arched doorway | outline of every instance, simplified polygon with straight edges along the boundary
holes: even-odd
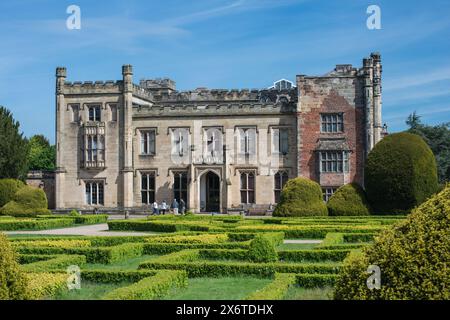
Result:
[[[220,212],[220,180],[219,176],[215,173],[211,171],[201,176],[200,183],[200,197],[201,211],[206,212]]]

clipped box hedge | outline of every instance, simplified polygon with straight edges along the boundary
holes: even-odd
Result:
[[[144,243],[144,254],[150,254],[148,255],[157,254],[165,254],[169,253],[183,250],[188,249],[249,249],[249,242],[228,242],[223,243],[202,243],[198,244],[172,243]]]
[[[269,284],[263,288],[251,294],[244,299],[249,300],[281,300],[286,294],[288,290],[291,285],[295,284],[296,280],[296,275],[291,273],[276,273],[274,281]]]
[[[20,254],[19,257],[19,263],[22,264],[27,264],[37,262],[39,261],[43,261],[55,258],[58,256],[56,255],[50,255],[32,254]]]
[[[24,271],[29,272],[45,272],[53,270],[65,270],[68,266],[72,265],[83,266],[86,262],[86,257],[82,255],[61,255],[54,258],[48,260],[42,261],[26,264],[21,266]]]
[[[316,262],[325,261],[343,261],[348,254],[351,250],[350,249],[344,250],[346,249],[338,250],[326,250],[314,249],[312,250],[295,250],[279,251],[278,254],[280,260],[289,261],[301,262],[306,261],[312,261]]]
[[[63,219],[49,219],[45,220],[41,219],[30,219],[4,220],[0,220],[0,230],[4,231],[27,230],[35,230],[52,229],[59,228],[68,227],[73,225],[73,220],[65,218]]]
[[[50,298],[56,295],[60,292],[67,289],[67,277],[68,277],[66,273],[28,273],[24,275],[27,277],[28,297],[29,300],[38,300],[43,299]]]
[[[145,300],[160,299],[167,295],[172,288],[177,287],[183,287],[187,286],[187,275],[185,271],[166,270],[166,271],[157,273],[156,275],[142,279],[138,282],[131,285],[113,290],[101,298],[104,300]]]
[[[81,276],[84,281],[89,281],[97,283],[111,283],[132,282],[136,282],[145,278],[153,276],[157,273],[157,271],[151,270],[128,270],[124,271],[106,270],[100,269],[98,270],[81,270]]]
[[[44,247],[22,246],[16,249],[20,254],[46,254],[50,255],[55,254],[63,254],[84,255],[88,263],[92,263],[109,264],[140,256],[144,253],[143,243],[125,243],[120,245],[107,247],[88,247],[72,248],[50,247]]]
[[[186,270],[189,277],[204,277],[206,276],[217,277],[241,275],[252,275],[260,277],[272,277],[276,272],[285,273],[337,273],[341,264],[323,263],[304,263],[300,264],[288,263],[262,263],[240,262],[228,262],[206,261],[180,262],[173,262],[169,263],[150,260],[144,262],[139,265],[139,269],[154,269],[158,270],[162,269],[173,270]]]
[[[296,284],[303,288],[314,288],[329,287],[333,287],[339,275],[335,274],[297,274],[296,277]]]

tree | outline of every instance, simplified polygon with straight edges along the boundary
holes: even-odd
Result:
[[[450,300],[450,217],[450,185],[446,186],[439,194],[435,195],[416,209],[405,219],[388,228],[375,238],[375,243],[359,252],[355,251],[345,259],[336,283],[334,295],[335,299],[356,300],[429,300],[433,299],[442,300]],[[369,290],[366,282],[369,276],[367,272],[369,265],[377,265],[380,269],[381,288],[377,290]]]
[[[389,135],[379,142],[368,155],[365,168],[365,185],[368,199],[376,214],[384,214],[407,213],[416,206],[419,205],[432,195],[438,191],[438,184],[436,162],[433,153],[421,137],[410,133],[403,132]]]
[[[55,146],[50,145],[48,139],[42,135],[35,135],[29,139],[29,148],[30,148],[27,160],[29,170],[55,170],[56,152]]]
[[[0,300],[22,300],[28,298],[27,280],[20,268],[17,255],[4,234],[0,233]]]
[[[436,159],[438,171],[438,175],[440,183],[444,183],[450,181],[450,122],[432,126],[426,125],[421,122],[420,117],[415,111],[406,119],[406,123],[409,127],[408,132],[416,134],[422,137],[428,145],[434,154]]]
[[[330,216],[362,216],[370,214],[370,207],[367,201],[365,192],[362,187],[355,183],[351,183],[340,187],[331,197],[328,202],[327,205]]]
[[[323,196],[321,188],[319,184],[309,179],[301,177],[288,180],[282,191],[280,202],[276,207],[273,213],[273,216],[328,216],[328,211],[326,205],[323,200]]]
[[[27,164],[28,144],[27,140],[19,130],[20,125],[19,122],[15,121],[10,111],[0,105],[0,178],[23,178],[26,176],[27,168]]]

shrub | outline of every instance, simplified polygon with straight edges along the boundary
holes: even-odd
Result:
[[[39,214],[49,214],[50,212],[47,208],[47,199],[45,193],[42,189],[36,188],[29,186],[24,186],[15,193],[12,200],[10,201],[1,208],[1,213],[5,215],[16,216],[35,216]]]
[[[337,282],[335,295],[335,299],[381,299],[385,300],[400,299],[422,300],[427,299],[439,299],[446,300],[450,299],[450,267],[449,263],[450,259],[450,184],[442,192],[434,196],[413,211],[406,219],[391,227],[376,237],[373,245],[364,249],[362,253],[350,255],[344,262],[344,266]],[[367,276],[366,272],[369,265],[378,265],[381,270],[381,289],[369,291],[366,285]]]
[[[415,206],[419,205],[438,190],[438,181],[436,164],[434,155],[430,149],[420,136],[408,133],[396,133],[386,137],[375,146],[373,150],[369,153],[365,169],[365,185],[368,199],[372,206],[375,213],[392,214],[409,212]]]
[[[82,255],[61,255],[52,259],[26,264],[22,266],[22,269],[28,272],[45,272],[55,270],[65,270],[68,266],[73,265],[83,266],[86,262],[86,257]]]
[[[0,300],[17,300],[26,299],[28,295],[27,288],[27,281],[20,268],[17,255],[11,246],[5,235],[0,233]]]
[[[280,260],[293,261],[297,262],[308,261],[314,261],[318,262],[323,261],[341,261],[345,259],[345,257],[349,254],[350,250],[346,249],[336,250],[326,250],[314,249],[312,250],[295,250],[279,251],[278,253]]]
[[[138,269],[175,270],[185,270],[189,277],[223,277],[224,273],[228,276],[245,275],[252,275],[265,278],[269,277],[273,277],[276,272],[283,273],[312,273],[329,274],[338,272],[340,264],[336,263],[268,263],[242,262],[201,261],[185,262],[178,262],[164,263],[153,260],[149,260],[141,263]]]
[[[245,300],[281,300],[286,294],[290,286],[294,284],[296,280],[296,275],[288,273],[276,273],[274,281],[269,284],[263,288],[249,295]]]
[[[65,289],[67,289],[67,279],[68,275],[65,273],[27,273],[26,277],[28,280],[28,285],[29,295],[28,299],[34,300],[38,300],[47,298],[55,296],[56,294]]]
[[[39,219],[24,219],[22,220],[16,219],[14,220],[8,220],[4,221],[0,220],[0,230],[8,231],[19,230],[38,230],[59,228],[71,226],[73,225],[73,219],[49,219],[45,220]]]
[[[81,276],[84,281],[89,281],[99,283],[111,283],[132,282],[136,282],[145,278],[156,275],[157,271],[151,270],[129,270],[125,271],[107,270],[101,269],[103,270],[81,270]]]
[[[338,276],[335,274],[297,274],[296,277],[296,284],[303,288],[322,288],[328,286],[333,286],[335,283]]]
[[[71,248],[88,247],[92,246],[90,240],[74,240],[58,239],[52,240],[54,239],[44,239],[42,240],[25,241],[21,240],[13,241],[12,243],[13,247],[53,247],[65,249]]]
[[[328,214],[326,205],[323,201],[322,191],[320,185],[313,181],[305,178],[299,177],[288,181],[282,190],[280,203],[276,207],[273,213],[274,216],[325,216]]]
[[[257,262],[274,262],[278,260],[278,255],[276,250],[274,241],[265,234],[259,234],[251,241],[250,246],[248,253],[250,260]]]
[[[22,181],[14,179],[0,179],[0,207],[4,206],[7,203],[12,200],[14,195],[18,190],[24,186],[24,184]]]
[[[143,300],[158,299],[162,298],[169,293],[170,289],[174,287],[185,287],[187,284],[187,275],[185,271],[167,270],[163,272],[159,272],[154,276],[145,278],[136,283],[132,284],[132,285],[116,289],[106,294],[102,299],[105,300]]]
[[[348,184],[341,187],[332,195],[327,204],[328,210],[330,216],[365,216],[370,214],[370,210],[369,205],[366,198],[365,192],[357,183],[351,183],[353,184]]]
[[[70,211],[69,216],[74,217],[82,216],[81,215],[79,211],[78,213],[78,211],[74,209]]]
[[[200,258],[204,259],[215,260],[244,260],[244,261],[249,259],[248,250],[238,249],[200,249],[199,254]]]
[[[170,237],[164,236],[154,236],[147,238],[147,242],[156,243],[200,243],[222,243],[228,241],[228,236],[225,234],[203,234],[201,235],[174,235]]]
[[[94,215],[81,215],[74,217],[74,222],[77,224],[93,224],[106,223],[108,219],[108,215],[105,215],[98,214]]]

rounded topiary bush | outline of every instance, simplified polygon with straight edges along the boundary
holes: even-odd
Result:
[[[370,208],[368,203],[366,197],[365,191],[359,185],[355,183],[351,183],[341,187],[332,195],[327,204],[328,210],[330,216],[362,216],[370,214]]]
[[[45,193],[42,189],[36,188],[29,186],[25,186],[19,190],[13,195],[13,200],[9,202],[0,209],[0,212],[5,215],[16,216],[32,216],[40,214],[50,214],[50,212],[47,208],[47,199]]]
[[[375,213],[382,214],[403,213],[408,212],[413,208],[423,202],[438,190],[438,180],[436,163],[435,158],[431,150],[420,136],[408,133],[398,133],[389,135],[379,142],[369,154],[366,162],[365,173],[365,186],[368,199]]]
[[[431,198],[413,211],[407,218],[381,233],[375,240],[374,244],[364,250],[358,255],[354,254],[347,257],[338,277],[335,287],[335,299],[381,299],[385,300],[400,299],[416,300],[431,299],[439,299],[446,300],[450,298],[450,184],[443,191]],[[369,275],[365,272],[369,265],[376,265],[380,267],[381,273],[381,289],[368,290],[366,282]]]
[[[281,193],[280,202],[276,207],[273,213],[273,216],[324,216],[328,215],[327,207],[323,200],[323,194],[320,185],[310,179],[299,177],[294,179],[289,180],[284,187]]]
[[[278,259],[278,255],[276,250],[275,245],[271,239],[262,234],[254,236],[256,237],[251,241],[249,249],[249,255],[250,259],[254,262],[276,262]]]
[[[27,282],[25,276],[21,271],[17,260],[17,256],[6,237],[6,236],[0,233],[0,300],[19,300],[26,299],[28,296]]]
[[[14,179],[0,179],[0,207],[1,207],[10,201],[11,201],[14,195],[18,190],[24,186],[24,184],[22,181]]]

